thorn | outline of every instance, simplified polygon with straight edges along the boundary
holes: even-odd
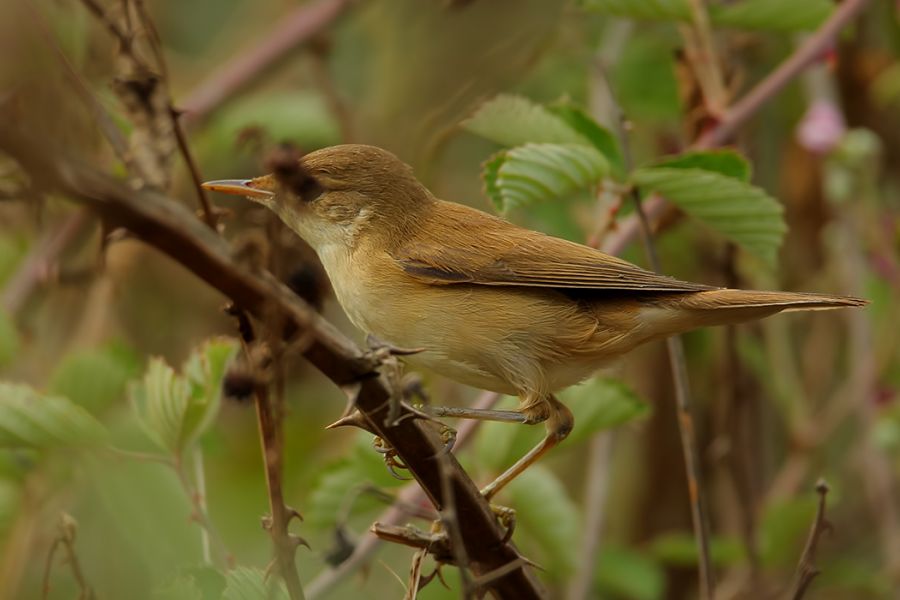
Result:
[[[287,520],[289,524],[291,520],[296,519],[300,522],[305,521],[301,513],[292,507],[286,505],[285,507],[287,514]]]
[[[364,416],[358,409],[354,409],[350,414],[343,416],[333,423],[326,426],[325,429],[333,429],[346,426],[354,426],[370,432],[368,424]]]
[[[311,546],[305,538],[293,534],[289,534],[289,538],[294,545],[295,550],[300,546],[305,546],[308,550],[312,550]]]

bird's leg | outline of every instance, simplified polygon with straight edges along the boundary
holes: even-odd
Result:
[[[481,491],[485,498],[489,500],[511,481],[547,452],[568,436],[574,425],[574,418],[570,410],[553,396],[551,394],[546,400],[546,408],[548,412],[546,420],[547,435],[542,441]]]

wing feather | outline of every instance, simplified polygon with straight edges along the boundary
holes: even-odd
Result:
[[[472,284],[494,286],[510,286],[607,291],[688,292],[716,289],[710,286],[682,281],[651,272],[592,248],[522,228],[482,212],[461,205],[439,201],[436,210],[432,213],[427,230],[418,232],[391,254],[404,271],[418,280],[434,285]]]

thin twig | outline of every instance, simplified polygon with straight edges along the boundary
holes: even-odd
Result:
[[[816,564],[816,555],[819,539],[823,533],[832,529],[831,525],[826,519],[826,498],[830,486],[821,478],[816,485],[816,491],[819,497],[817,512],[805,547],[802,553],[796,572],[795,581],[791,595],[792,600],[800,600],[803,596],[815,577],[821,573]]]
[[[709,599],[714,597],[715,579],[710,552],[708,512],[702,482],[699,455],[696,440],[690,389],[683,346],[680,336],[672,336],[666,339],[666,345],[676,397],[677,417],[685,466],[694,532],[698,547],[698,562],[700,598]],[[644,209],[639,190],[635,187],[631,192],[646,253],[652,269],[661,273],[661,265],[653,239],[652,231]],[[630,148],[630,141],[625,128],[626,121],[620,105],[616,100],[614,90],[608,85],[609,94],[619,112],[618,131],[626,173],[633,169],[633,161]]]
[[[42,580],[42,598],[46,600],[49,596],[50,588],[50,578],[53,560],[57,549],[61,546],[66,550],[66,561],[69,565],[80,590],[78,600],[92,600],[95,596],[93,590],[87,581],[81,568],[74,546],[77,528],[77,522],[69,515],[63,512],[60,516],[57,534],[48,552]]]
[[[207,562],[211,562],[208,552],[210,544],[215,547],[221,559],[223,565],[230,567],[233,562],[233,556],[228,550],[209,516],[204,495],[199,488],[195,489],[188,476],[180,456],[176,456],[174,460],[169,462],[176,474],[180,484],[192,507],[192,513],[191,518],[197,523],[201,530],[201,538],[204,548],[204,558]]]

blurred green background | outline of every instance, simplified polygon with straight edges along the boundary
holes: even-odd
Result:
[[[721,598],[760,598],[787,591],[816,510],[815,480],[823,476],[831,486],[827,515],[834,528],[820,543],[815,598],[890,598],[900,586],[900,367],[897,330],[900,287],[900,27],[896,2],[874,0],[828,53],[761,110],[736,140],[753,165],[752,181],[783,203],[789,230],[775,269],[735,249],[714,232],[685,218],[668,224],[657,239],[666,274],[706,283],[858,295],[872,301],[865,310],[782,316],[731,331],[707,329],[685,336]],[[235,348],[233,323],[220,310],[226,301],[169,259],[128,237],[103,244],[100,223],[67,200],[27,186],[14,162],[0,155],[0,291],[0,532],[0,598],[40,598],[48,553],[60,535],[73,540],[78,563],[97,598],[217,598],[227,584],[233,595],[269,565],[272,544],[259,523],[268,506],[253,405],[221,397],[218,381]],[[629,121],[633,157],[638,164],[684,149],[698,131],[681,61],[682,27],[667,20],[627,19],[627,3],[530,0],[370,0],[310,3],[338,13],[320,32],[203,114],[192,113],[205,83],[268,40],[303,4],[278,0],[162,0],[147,4],[162,38],[174,105],[184,108],[189,141],[204,179],[256,176],[267,148],[286,140],[307,151],[347,140],[382,145],[410,163],[436,196],[492,211],[480,180],[481,164],[500,147],[460,128],[460,122],[497,93],[516,93],[540,104],[566,98],[612,126],[603,72]],[[565,597],[578,578],[589,580],[587,597],[644,600],[697,597],[696,554],[667,360],[662,343],[639,349],[619,366],[566,395],[580,422],[571,438],[499,498],[519,513],[515,541],[543,569],[538,573],[556,599]],[[0,110],[32,131],[112,172],[124,175],[78,89],[88,89],[128,137],[133,127],[111,89],[119,58],[112,38],[80,1],[47,0],[0,5]],[[309,366],[298,359],[288,365],[284,496],[306,519],[292,528],[312,546],[296,554],[301,581],[314,589],[326,579],[341,545],[357,541],[387,504],[362,491],[368,484],[395,494],[404,484],[389,476],[366,433],[324,429],[344,409],[345,395]],[[715,29],[729,93],[736,97],[772,70],[831,9],[830,3],[802,1],[806,16],[795,23],[789,10],[756,24]],[[402,598],[412,551],[384,545],[367,563],[316,597]],[[589,238],[608,208],[587,193],[512,210],[518,223],[581,242]],[[490,423],[459,456],[477,482],[486,483],[540,436],[539,430]],[[333,299],[309,249],[288,234],[272,239],[285,266],[278,275],[322,300],[326,317],[361,342]],[[200,406],[192,429],[160,441],[146,397],[157,376]],[[242,201],[219,197],[227,238],[239,241],[268,218]],[[51,562],[49,598],[78,598],[78,585],[60,547]],[[423,373],[432,400],[448,404],[472,403],[479,393]],[[201,479],[214,535],[207,553],[192,507]],[[194,208],[194,193],[184,164],[176,158],[169,193]],[[422,598],[459,597],[435,581],[420,593]],[[56,43],[80,81],[76,86],[54,49]],[[646,265],[637,242],[622,256]],[[115,20],[130,2],[103,4]],[[597,540],[597,552],[584,553],[585,537]],[[452,588],[457,576],[450,566],[443,571]]]

